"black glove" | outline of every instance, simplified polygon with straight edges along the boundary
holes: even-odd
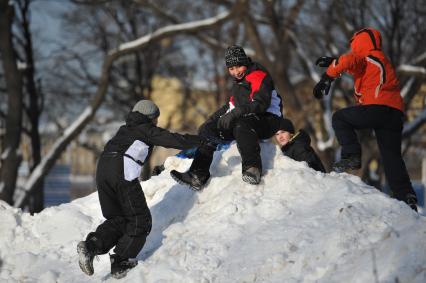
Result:
[[[234,108],[233,110],[225,114],[219,118],[218,123],[218,128],[226,130],[232,128],[232,123],[233,125],[234,120],[242,116],[241,110],[238,108]]]
[[[316,65],[320,67],[328,67],[332,62],[332,61],[336,59],[335,57],[321,56],[323,57],[320,57],[316,60],[315,65]]]
[[[161,172],[165,170],[165,169],[164,165],[158,165],[154,167],[152,171],[152,175],[151,173],[152,176],[156,176],[160,174]]]
[[[317,83],[313,89],[313,93],[316,99],[322,99],[324,95],[327,95],[330,89],[332,83],[334,79],[330,77],[325,73],[322,76],[321,80]]]
[[[216,128],[212,129],[213,126],[217,127],[217,122],[213,122],[215,123],[212,125],[210,122],[206,121],[205,123],[200,126],[198,135],[206,140],[207,141],[203,144],[208,143],[220,144],[224,141],[222,140],[217,132]]]

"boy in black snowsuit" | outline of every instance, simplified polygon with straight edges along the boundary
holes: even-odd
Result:
[[[320,159],[317,155],[314,150],[310,145],[311,140],[308,134],[303,130],[299,130],[296,134],[294,128],[294,127],[291,121],[287,119],[281,119],[280,125],[278,130],[275,135],[275,138],[281,149],[284,155],[289,157],[297,161],[303,161],[307,162],[308,166],[320,172],[327,173]]]
[[[94,274],[93,260],[96,255],[106,254],[113,246],[115,254],[110,255],[111,263],[111,273],[114,278],[120,278],[125,276],[128,270],[136,266],[137,262],[128,259],[136,257],[144,245],[147,236],[151,229],[151,215],[138,179],[141,173],[143,165],[151,153],[154,145],[158,145],[169,148],[186,149],[203,145],[204,139],[194,135],[182,135],[170,132],[156,126],[160,113],[158,107],[152,102],[148,100],[141,100],[134,107],[127,117],[125,125],[121,126],[116,134],[106,145],[97,163],[96,176],[96,182],[102,213],[106,220],[97,227],[96,231],[88,234],[85,241],[79,242],[77,249],[79,256],[79,264],[83,272],[89,275]]]
[[[216,144],[228,141],[236,140],[239,152],[242,159],[242,180],[251,184],[258,184],[261,179],[262,166],[260,152],[259,140],[271,138],[276,131],[281,116],[281,98],[275,89],[272,79],[266,70],[259,64],[251,61],[242,47],[234,45],[227,48],[225,55],[225,62],[229,73],[234,79],[229,101],[212,115],[199,129],[199,134]],[[210,176],[209,170],[216,146],[209,144],[198,148],[191,166],[188,172],[182,173],[175,170],[171,170],[171,175],[177,182],[188,185],[195,190],[200,190],[206,183]]]

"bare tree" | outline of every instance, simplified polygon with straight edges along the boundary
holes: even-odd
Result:
[[[109,52],[105,57],[103,61],[101,75],[99,80],[97,89],[90,104],[80,115],[75,122],[70,125],[65,131],[63,135],[54,144],[52,148],[33,172],[30,176],[21,195],[19,195],[14,205],[15,207],[19,207],[24,204],[28,196],[34,189],[37,184],[46,173],[53,165],[56,160],[67,146],[83,129],[91,120],[103,101],[109,85],[111,69],[115,61],[122,57],[133,53],[144,48],[150,44],[172,36],[185,33],[191,33],[203,30],[222,23],[228,19],[235,11],[235,8],[231,10],[223,12],[214,17],[202,20],[162,27],[151,33],[129,42],[124,43]]]
[[[399,0],[370,2],[361,0],[348,2],[342,1],[289,1],[274,0],[272,1],[247,1],[241,4],[241,13],[230,23],[221,27],[221,38],[225,34],[232,34],[226,41],[233,43],[239,43],[251,51],[255,60],[266,66],[271,73],[279,93],[283,96],[285,114],[300,128],[306,128],[313,138],[327,167],[334,161],[338,148],[331,125],[331,116],[335,110],[352,104],[352,95],[353,91],[351,79],[345,76],[342,80],[336,80],[330,95],[322,101],[316,101],[312,95],[312,88],[319,79],[322,71],[314,65],[315,59],[324,55],[335,56],[345,53],[349,46],[348,42],[354,32],[366,26],[376,26],[383,34],[385,52],[391,59],[399,72],[405,106],[411,118],[405,125],[404,136],[407,140],[410,135],[419,134],[426,117],[424,111],[411,112],[413,101],[421,95],[420,87],[425,81],[425,48],[418,48],[425,45],[426,36],[425,13],[425,4],[417,1],[405,1]],[[370,176],[369,163],[378,161],[378,150],[371,131],[362,131],[358,134],[363,144],[364,160],[362,176]],[[217,0],[213,2],[222,7],[229,7],[236,2],[228,0]],[[232,24],[238,26],[235,34],[226,29]],[[415,143],[406,143],[411,147]],[[380,167],[377,172],[383,172]]]
[[[19,152],[19,147],[21,138],[22,120],[22,76],[18,69],[16,55],[12,40],[12,29],[14,14],[14,8],[9,0],[0,0],[0,50],[3,67],[6,86],[8,96],[8,104],[5,121],[5,133],[3,147],[1,156],[0,185],[0,198],[10,204],[13,204],[13,196],[15,189],[18,170],[22,157]]]
[[[31,157],[29,169],[30,173],[40,163],[41,159],[41,139],[39,129],[39,125],[40,117],[43,109],[43,98],[41,90],[40,81],[37,83],[35,61],[29,17],[31,0],[18,0],[16,9],[17,13],[16,25],[19,33],[15,34],[17,45],[18,54],[20,54],[21,60],[25,66],[22,71],[24,79],[24,105],[24,120],[24,132],[29,136],[31,144]],[[44,201],[43,180],[41,180],[29,199],[28,207],[30,212],[40,212],[44,207]],[[27,123],[28,127],[25,126]]]
[[[382,31],[386,52],[398,68],[404,100],[409,115],[404,132],[406,150],[417,145],[413,137],[424,131],[426,116],[425,104],[418,109],[419,96],[424,95],[420,90],[425,81],[426,56],[425,43],[425,4],[420,1],[382,0],[371,2],[359,0],[349,2],[333,0],[321,1],[295,1],[273,0],[258,1],[236,0],[193,1],[139,0],[127,1],[93,0],[73,0],[80,8],[65,15],[64,28],[72,33],[76,40],[71,47],[59,41],[62,51],[43,86],[43,96],[54,109],[45,114],[62,130],[47,155],[38,162],[37,156],[33,156],[34,170],[14,205],[19,208],[23,206],[69,143],[77,137],[93,119],[100,106],[123,115],[137,99],[150,97],[152,76],[156,74],[178,77],[183,83],[186,98],[183,107],[196,108],[197,100],[193,98],[195,81],[202,79],[213,86],[217,104],[224,104],[229,84],[223,62],[224,49],[231,44],[242,44],[249,55],[269,70],[279,92],[284,97],[284,113],[300,128],[306,128],[314,139],[314,144],[329,168],[338,150],[331,124],[331,114],[337,109],[351,104],[352,87],[350,78],[346,77],[335,81],[330,95],[320,102],[312,97],[312,87],[319,79],[322,71],[313,64],[318,56],[343,54],[348,48],[348,42],[354,31],[366,26],[375,26]],[[22,129],[15,113],[2,110],[0,114],[4,119],[6,127],[2,150],[19,147],[20,134],[15,135],[9,129]],[[40,105],[40,95],[33,71],[25,69],[25,82],[18,82],[21,86],[19,97],[22,104],[27,94],[29,105]],[[364,150],[364,180],[373,176],[366,166],[379,158],[371,131],[360,132]],[[7,88],[7,93],[11,96],[11,81],[22,79],[18,76],[7,77],[8,62],[16,63],[16,59],[6,60],[3,53],[14,49],[1,39],[3,76],[0,73],[0,93],[3,80]],[[34,129],[41,108],[28,107],[28,134]],[[7,9],[11,8],[2,1],[1,18],[1,36],[7,36]],[[16,169],[20,159],[2,159],[1,175],[5,164]],[[30,54],[22,52],[32,44],[27,39],[27,44],[21,44],[21,57],[31,62]],[[22,34],[25,35],[25,18],[21,18]],[[83,105],[89,105],[81,114],[77,110]],[[25,43],[24,36],[18,42]],[[20,0],[21,5],[28,2]],[[8,154],[1,155],[10,158]]]

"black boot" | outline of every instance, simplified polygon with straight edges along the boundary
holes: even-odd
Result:
[[[261,172],[259,168],[255,167],[249,167],[248,169],[244,170],[243,171],[242,176],[242,180],[250,184],[256,185],[260,183],[261,177]]]
[[[361,167],[361,156],[357,154],[354,154],[346,156],[342,156],[341,160],[337,162],[333,163],[332,170],[338,173],[345,172],[343,171],[349,170],[353,170],[360,169]]]
[[[171,170],[170,174],[174,180],[180,184],[185,185],[189,185],[192,190],[198,191],[202,189],[203,187],[207,182],[210,177],[210,173],[200,172],[196,173],[189,171],[182,173],[175,170]]]
[[[93,262],[95,255],[96,257],[96,253],[94,250],[90,249],[90,245],[89,244],[88,246],[86,241],[80,241],[77,246],[77,251],[79,258],[79,265],[82,271],[86,274],[90,276],[93,275],[94,271]]]
[[[416,196],[412,194],[409,194],[407,195],[405,200],[403,200],[410,208],[417,212],[418,211],[417,208],[417,198]]]
[[[128,259],[124,259],[120,257],[120,256],[116,254],[112,254],[111,256],[110,254],[111,268],[111,276],[115,278],[116,279],[120,279],[126,276],[128,271],[136,266],[139,263],[136,261],[131,261]]]

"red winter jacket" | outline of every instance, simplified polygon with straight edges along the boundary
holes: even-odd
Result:
[[[333,78],[340,76],[342,72],[346,72],[354,76],[354,96],[358,103],[362,105],[368,105],[373,104],[384,105],[404,111],[403,101],[400,92],[399,81],[396,76],[394,68],[381,50],[381,37],[380,32],[372,28],[365,28],[355,33],[351,40],[351,52],[343,55],[333,61],[326,71],[327,75]]]

